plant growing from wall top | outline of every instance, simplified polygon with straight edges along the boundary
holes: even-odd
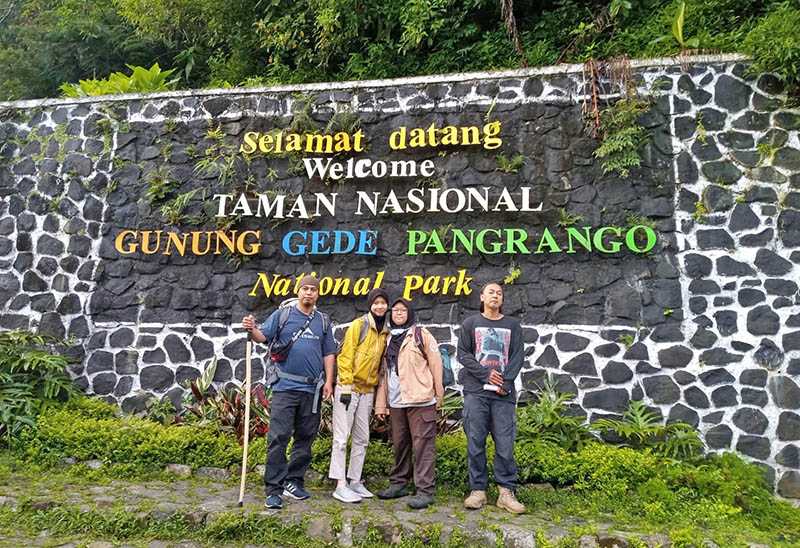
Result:
[[[800,95],[800,30],[800,7],[795,0],[781,3],[763,19],[756,26],[747,36],[744,41],[743,50],[753,57],[752,72],[767,72],[775,74],[789,87],[789,91],[796,95]]]
[[[665,34],[653,40],[651,43],[654,44],[664,41],[673,41],[679,46],[682,53],[690,49],[695,49],[699,47],[699,38],[695,37],[687,39],[684,36],[684,28],[686,8],[686,2],[682,0],[679,4],[671,25],[671,32]]]
[[[130,75],[119,72],[112,73],[105,79],[94,79],[80,80],[78,84],[70,83],[64,83],[60,88],[64,97],[81,97],[131,93],[147,93],[171,90],[177,83],[177,79],[169,79],[174,70],[162,70],[156,62],[149,69],[138,66],[125,65],[132,71]]]
[[[594,152],[595,157],[600,159],[604,173],[614,172],[622,178],[628,178],[631,169],[641,165],[640,149],[648,141],[648,131],[638,123],[639,118],[650,108],[650,101],[631,92],[600,112],[600,124],[599,129],[600,145]]]

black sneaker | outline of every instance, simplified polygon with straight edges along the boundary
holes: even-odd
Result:
[[[377,493],[378,498],[386,500],[387,499],[393,499],[402,497],[406,496],[410,494],[407,485],[394,485],[394,484],[386,489]]]
[[[282,509],[283,504],[280,496],[276,494],[272,494],[274,495],[269,495],[266,499],[265,503],[265,507],[269,509]]]
[[[310,498],[310,493],[300,486],[293,482],[286,482],[284,488],[283,495],[290,497],[296,500],[304,500]]]
[[[434,500],[433,496],[429,495],[422,494],[418,494],[408,499],[407,504],[410,508],[415,509],[424,509],[433,504]]]

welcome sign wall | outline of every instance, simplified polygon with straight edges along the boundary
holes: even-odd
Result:
[[[543,191],[535,185],[501,186],[491,177],[478,187],[426,185],[438,177],[437,162],[446,159],[448,153],[462,149],[469,155],[471,147],[493,152],[503,145],[502,122],[496,119],[480,126],[398,127],[386,137],[390,154],[407,151],[426,152],[439,150],[436,159],[375,158],[368,156],[371,138],[361,129],[351,132],[316,132],[298,133],[279,129],[245,132],[237,150],[249,164],[254,156],[293,157],[301,162],[306,181],[332,186],[353,185],[356,196],[349,198],[338,191],[287,193],[269,189],[265,192],[213,193],[208,199],[217,221],[251,219],[261,222],[292,221],[311,223],[323,218],[352,220],[363,225],[353,229],[291,229],[276,236],[275,242],[284,256],[378,256],[381,248],[381,231],[369,228],[372,218],[383,217],[406,220],[404,248],[406,256],[451,255],[457,263],[460,255],[503,255],[522,263],[531,255],[594,253],[613,255],[622,253],[645,254],[654,249],[659,236],[651,225],[597,226],[581,225],[582,216],[573,217],[574,227],[563,221],[557,226],[544,226],[534,231],[493,221],[498,213],[519,221],[539,215],[544,211]],[[124,229],[117,232],[113,245],[120,255],[218,255],[225,252],[250,258],[264,251],[263,230],[185,231]],[[472,294],[474,275],[459,267],[450,274],[426,275],[410,271],[403,276],[401,294],[411,300],[418,294],[464,296]],[[321,295],[362,296],[384,283],[385,270],[378,270],[367,276],[321,276]],[[302,273],[289,277],[272,272],[257,272],[248,296],[285,297],[294,293]],[[417,228],[418,222],[435,214],[454,216],[454,222],[429,230]],[[481,215],[483,227],[462,226],[456,220],[464,213]],[[401,190],[394,188],[400,181],[420,185]]]

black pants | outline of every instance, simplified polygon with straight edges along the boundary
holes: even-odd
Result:
[[[494,479],[499,486],[515,490],[517,481],[517,468],[514,456],[514,446],[516,435],[516,407],[514,401],[502,401],[494,398],[464,393],[464,429],[468,439],[468,465],[470,490],[486,490],[488,483],[488,476],[486,458],[486,438],[490,433],[495,443],[494,472]]]
[[[267,458],[264,480],[267,496],[282,493],[285,482],[291,482],[304,487],[304,475],[311,462],[312,454],[311,449],[318,432],[320,423],[320,412],[312,413],[314,394],[300,391],[273,392],[270,408],[270,429],[268,435]],[[291,457],[287,465],[286,451],[289,441],[293,438]]]

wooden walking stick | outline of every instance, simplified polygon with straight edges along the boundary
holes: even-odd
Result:
[[[251,378],[251,365],[252,335],[248,330],[246,346],[245,360],[246,364],[245,381],[245,407],[244,430],[243,458],[242,465],[238,506],[242,508],[243,504],[246,477],[250,423]]]

